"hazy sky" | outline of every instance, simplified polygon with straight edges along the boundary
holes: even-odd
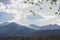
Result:
[[[51,7],[50,3],[49,3],[50,1],[49,2],[45,2],[43,4],[42,3],[40,7],[42,7],[43,8],[43,10],[41,10],[39,8],[38,6],[35,5],[25,4],[23,3],[25,0],[23,1],[23,0],[10,0],[10,1],[7,1],[6,5],[4,4],[5,3],[0,1],[0,4],[1,6],[0,6],[0,13],[1,11],[7,12],[7,13],[10,13],[15,15],[15,18],[13,19],[13,22],[17,23],[17,24],[20,24],[20,25],[29,25],[29,24],[35,24],[41,26],[49,25],[49,24],[57,24],[60,25],[60,19],[59,16],[54,14],[57,11],[60,3],[60,0],[57,1],[57,5],[54,5],[52,6],[53,9],[51,10],[48,8]],[[31,13],[28,11],[33,10],[36,14],[35,16],[32,16]],[[34,20],[32,20],[33,18]],[[36,1],[36,0],[35,0]],[[8,3],[8,4],[7,3]],[[40,11],[39,10],[40,10]],[[38,17],[39,17],[39,18]],[[41,17],[41,18],[40,17]],[[37,18],[38,18],[38,19]]]

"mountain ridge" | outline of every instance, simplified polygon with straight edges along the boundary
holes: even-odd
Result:
[[[36,30],[29,28],[25,26],[19,25],[15,23],[12,23],[4,26],[0,26],[0,37],[4,37],[17,36],[34,36],[39,35],[37,36],[42,35],[48,35],[46,36],[51,35],[60,35],[60,28],[59,29],[55,29],[51,30],[53,29],[48,30],[50,29],[44,30],[43,31],[44,27],[42,30]],[[60,27],[57,25],[51,25],[49,27],[50,27],[53,26],[51,27],[55,26]],[[45,26],[47,27],[49,26]]]

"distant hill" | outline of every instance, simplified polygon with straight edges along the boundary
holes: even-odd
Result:
[[[40,29],[33,34],[31,35],[35,35],[38,36],[36,35],[40,36],[38,35],[42,36],[40,35],[45,36],[43,35],[47,36],[56,35],[60,35],[60,26],[56,24],[53,25],[49,24],[51,25],[42,26],[40,27],[37,25],[33,24],[32,24],[28,26],[36,27],[37,30],[38,29]],[[37,28],[37,27],[37,26],[39,27]]]
[[[30,28],[38,30],[49,30],[60,29],[60,26],[56,24],[52,25],[52,24],[44,26],[40,26],[33,24],[28,25],[30,26]]]
[[[12,23],[4,26],[0,26],[0,36],[22,36],[33,35],[31,34],[35,32],[35,30],[34,30],[21,25],[19,25],[15,23]]]
[[[12,23],[4,26],[0,26],[0,37],[4,37],[13,36],[34,36],[39,35],[37,36],[42,35],[48,35],[46,36],[51,35],[60,35],[60,26],[55,24],[56,25],[49,25],[41,27],[40,26],[40,30],[36,30],[29,28],[25,26],[19,25],[15,23]],[[37,26],[37,25],[33,25],[34,26],[38,27]],[[31,26],[32,26],[32,25],[31,25]]]

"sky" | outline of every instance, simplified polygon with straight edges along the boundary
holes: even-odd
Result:
[[[31,24],[35,24],[41,26],[45,26],[50,24],[54,25],[55,24],[60,25],[60,17],[59,19],[60,15],[57,14],[56,16],[54,13],[57,12],[58,8],[60,5],[60,0],[57,1],[57,5],[53,5],[55,4],[51,5],[49,0],[48,2],[44,1],[44,3],[39,5],[41,6],[39,7],[34,4],[35,5],[28,4],[29,2],[25,4],[26,3],[22,3],[26,0],[9,0],[11,1],[7,2],[7,4],[5,4],[2,2],[0,2],[0,12],[3,11],[3,12],[7,12],[9,14],[13,14],[14,16],[15,17],[11,20],[8,20],[8,23],[10,21],[11,23],[11,21],[16,23],[22,25],[27,26]],[[34,16],[33,16],[31,12],[29,11],[32,10],[37,14]],[[38,8],[42,7],[44,9],[41,10]],[[52,10],[49,9],[49,7],[52,7]],[[35,0],[35,4],[37,1]],[[59,11],[59,13],[60,13],[60,12]],[[12,18],[12,17],[11,16],[11,18]],[[13,20],[14,21],[12,21],[12,20]]]

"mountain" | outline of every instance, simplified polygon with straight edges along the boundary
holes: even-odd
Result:
[[[40,30],[37,30],[29,28],[25,26],[19,25],[15,23],[10,23],[10,24],[2,26],[0,26],[0,37],[4,37],[17,36],[34,36],[39,35],[37,36],[42,35],[48,35],[46,36],[51,35],[60,35],[60,26],[56,25],[57,24],[53,25],[49,25],[40,27]],[[35,25],[37,28],[38,26],[34,24],[33,27]]]
[[[27,27],[35,30],[40,30],[40,27],[39,26],[34,24],[31,24]]]
[[[55,36],[60,35],[60,29],[55,29],[53,30],[39,30],[37,31],[33,34],[31,35],[40,36],[52,36],[50,35]]]
[[[47,36],[56,35],[60,35],[60,26],[56,24],[53,25],[49,24],[51,25],[41,26],[41,27],[37,25],[33,24],[29,25],[33,27],[34,26],[38,27],[37,26],[39,27],[38,31],[37,31],[33,34],[31,35],[35,35],[38,36],[36,35],[41,36]],[[37,29],[37,28],[36,27],[36,29]]]
[[[56,24],[52,25],[52,24],[44,26],[40,26],[33,24],[28,25],[30,26],[30,28],[38,30],[49,30],[60,29],[60,26]]]
[[[4,37],[11,36],[25,36],[32,35],[32,32],[33,34],[36,30],[31,29],[21,25],[19,25],[15,23],[12,23],[4,26],[0,26],[0,37]]]

